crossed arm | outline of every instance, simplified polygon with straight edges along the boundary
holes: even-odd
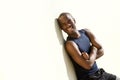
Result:
[[[90,39],[91,43],[92,43],[90,55],[87,56],[89,57],[88,60],[85,56],[87,55],[84,55],[85,53],[80,52],[77,45],[72,41],[67,41],[65,45],[66,50],[71,57],[72,57],[74,61],[85,69],[89,70],[90,69],[91,69],[96,59],[97,59],[103,55],[103,51],[102,46],[98,43],[100,42],[96,41],[95,36],[88,30],[86,30],[86,33]]]
[[[97,59],[104,55],[104,51],[101,45],[98,41],[94,35],[90,30],[86,29],[83,29],[87,32],[86,33],[88,36],[92,44],[92,46],[96,47],[98,50],[97,49],[97,54],[96,59]]]

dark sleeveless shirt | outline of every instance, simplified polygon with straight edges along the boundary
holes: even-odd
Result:
[[[80,52],[84,52],[83,51],[88,53],[89,54],[90,52],[90,48],[91,44],[90,46],[90,41],[88,37],[83,29],[79,30],[80,35],[81,34],[80,38],[75,38],[67,37],[67,42],[69,40],[74,41],[77,45],[80,51]],[[83,78],[88,76],[94,74],[98,69],[96,62],[94,64],[90,70],[87,70],[85,69],[79,65],[70,57],[72,62],[74,66],[77,77],[77,80],[79,80],[83,79]]]

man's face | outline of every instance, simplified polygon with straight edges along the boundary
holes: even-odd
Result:
[[[62,16],[58,18],[59,24],[61,29],[67,33],[70,34],[73,30],[75,27],[75,22],[72,16],[68,14],[64,15],[62,15]]]

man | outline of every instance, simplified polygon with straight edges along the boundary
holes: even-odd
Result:
[[[101,57],[104,53],[103,49],[101,45],[96,39],[92,32],[89,31],[91,30],[85,29],[77,30],[76,27],[75,22],[76,24],[75,20],[70,13],[61,13],[58,18],[57,20],[60,27],[64,32],[68,34],[68,35],[67,39],[65,43],[65,48],[67,52],[70,57],[73,64],[75,68],[75,71],[77,76],[77,80],[116,80],[116,76],[112,74],[106,72],[101,68],[100,70],[98,67],[95,60]]]

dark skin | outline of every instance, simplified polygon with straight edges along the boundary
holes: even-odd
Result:
[[[96,59],[100,58],[104,53],[103,49],[101,45],[97,40],[91,31],[87,29],[84,29],[91,42],[91,51],[89,55],[88,56],[86,52],[80,52],[80,49],[79,51],[78,47],[75,42],[71,41],[66,41],[65,46],[65,48],[68,53],[73,59],[75,62],[85,69],[90,70],[92,67]],[[59,19],[57,19],[61,29],[66,33],[68,34],[68,36],[75,38],[79,38],[81,35],[76,28],[75,22],[76,23],[74,18],[73,18],[71,14],[67,13],[63,13],[57,18]]]

